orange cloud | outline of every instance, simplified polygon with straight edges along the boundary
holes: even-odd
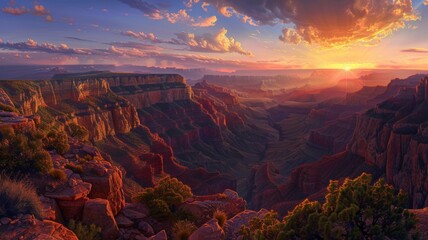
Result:
[[[193,23],[192,26],[203,27],[208,27],[215,26],[217,21],[217,17],[215,16],[210,16],[212,17],[203,18],[205,19],[200,19],[200,21],[198,22]]]
[[[414,12],[412,4],[412,0],[399,0],[395,1],[377,0],[348,0],[344,1],[332,0],[281,0],[259,1],[237,0],[202,0],[213,6],[221,13],[226,16],[230,16],[233,12],[250,17],[258,24],[271,25],[285,24],[290,25],[282,32],[286,35],[279,36],[282,41],[288,43],[299,43],[316,44],[328,47],[352,44],[358,42],[366,44],[370,43],[374,43],[389,35],[393,32],[401,28],[405,27],[406,23],[418,19]]]

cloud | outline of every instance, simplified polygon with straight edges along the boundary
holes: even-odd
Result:
[[[31,12],[31,10],[26,8],[25,6],[18,7],[8,6],[10,7],[6,7],[2,8],[2,12],[8,14],[19,16]]]
[[[147,16],[150,18],[155,19],[162,19],[164,18],[162,14],[160,9],[155,5],[147,2],[143,0],[118,0],[123,3],[124,3],[133,8],[137,9],[141,11]]]
[[[122,34],[139,40],[144,41],[148,41],[152,43],[165,43],[165,41],[161,40],[156,37],[154,33],[135,32],[134,32],[128,29],[128,31],[122,32]]]
[[[210,16],[212,17],[203,18],[205,19],[200,19],[199,21],[192,24],[193,26],[202,27],[208,27],[215,26],[217,21],[217,17],[215,16]]]
[[[73,54],[90,54],[90,52],[82,49],[73,49],[68,47],[68,45],[64,44],[57,45],[49,43],[42,43],[40,44],[34,40],[30,38],[25,42],[12,43],[10,42],[0,41],[0,49],[13,50],[18,50],[24,52],[41,52],[50,53]]]
[[[89,42],[96,43],[98,42],[93,40],[80,38],[76,37],[68,36],[64,38],[68,39],[84,42]]]
[[[194,22],[194,20],[192,17],[188,15],[185,9],[181,9],[176,13],[165,13],[167,19],[170,23],[183,22]]]
[[[26,14],[30,14],[31,12],[36,16],[43,16],[46,22],[53,22],[53,18],[49,11],[42,5],[35,2],[32,10],[24,6],[19,7],[15,6],[16,2],[13,0],[9,1],[9,6],[2,8],[2,12],[8,14],[12,15],[19,16]]]
[[[410,53],[422,53],[426,54],[428,53],[428,49],[422,48],[408,48],[410,49],[405,49],[401,50],[401,52]]]
[[[168,10],[162,9],[155,5],[147,2],[143,0],[118,0],[124,3],[131,7],[139,10],[143,12],[148,17],[156,20],[160,20],[165,19],[171,23],[186,23],[196,27],[207,27],[214,26],[217,20],[217,16],[213,16],[206,18],[201,18],[200,16],[198,22],[191,16],[187,13],[186,9],[181,9],[176,12],[169,12]],[[185,7],[192,7],[194,3],[198,3],[200,0],[189,0],[188,2],[184,2]]]
[[[312,44],[316,44],[329,47],[334,46],[351,44],[358,42],[368,43],[378,41],[396,30],[404,27],[408,21],[416,20],[412,4],[412,0],[347,0],[340,1],[336,0],[268,0],[259,1],[237,0],[202,0],[213,6],[221,13],[226,16],[230,16],[233,11],[251,18],[258,24],[267,25],[287,24],[292,26],[293,32],[286,31],[290,36],[299,35],[303,43]],[[281,39],[295,41],[296,37],[289,38],[283,35]]]
[[[193,33],[176,33],[177,41],[183,43],[187,45],[191,51],[204,52],[224,52],[222,53],[231,52],[235,52],[243,55],[250,56],[254,55],[249,51],[243,49],[240,42],[236,41],[233,37],[226,37],[227,29],[223,28],[220,31],[213,35],[213,34],[208,33],[201,35],[196,35]]]
[[[282,32],[283,33],[280,37],[279,35],[279,40],[280,40],[284,42],[296,44],[302,43],[303,39],[294,29],[290,29],[286,28],[287,29],[283,29]]]
[[[424,5],[428,5],[428,0],[425,0],[424,3]]]

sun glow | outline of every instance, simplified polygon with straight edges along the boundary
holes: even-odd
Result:
[[[349,66],[344,66],[344,71],[348,72],[352,70],[353,69]]]

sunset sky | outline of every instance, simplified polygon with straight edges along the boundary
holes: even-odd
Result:
[[[332,68],[385,68],[426,69],[428,65],[428,1],[418,0],[232,0],[89,0],[60,1],[56,0],[0,0],[0,64],[111,64],[120,65],[127,64],[162,67],[195,68],[207,68],[215,70],[228,71],[243,69],[276,69],[291,68],[295,69]]]

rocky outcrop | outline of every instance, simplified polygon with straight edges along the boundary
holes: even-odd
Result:
[[[217,220],[216,219],[212,219],[210,220],[204,224],[189,236],[188,240],[198,240],[202,239],[207,240],[220,240],[225,239],[225,234],[223,230],[219,225]]]
[[[239,197],[237,193],[233,191],[226,189],[223,193],[214,195],[196,196],[187,200],[180,208],[198,217],[197,222],[201,224],[211,219],[215,211],[219,210],[225,212],[228,217],[231,217],[242,211],[244,211],[246,207],[246,201]]]
[[[53,239],[74,240],[78,240],[77,236],[71,231],[59,223],[48,220],[41,221],[37,219],[32,215],[24,215],[20,217],[15,219],[4,218],[0,219],[0,239],[20,239],[24,240],[43,239]]]
[[[101,233],[104,240],[115,240],[119,234],[119,230],[115,220],[113,212],[111,210],[109,202],[105,199],[96,198],[98,199],[90,199],[85,203],[83,212],[82,221],[85,224],[89,225],[94,224],[98,226],[102,229]]]
[[[224,227],[224,229],[226,233],[226,239],[237,239],[239,236],[239,231],[240,227],[249,224],[250,221],[255,218],[262,218],[269,212],[265,209],[262,209],[258,211],[258,212],[250,210],[246,210],[236,215],[232,218],[228,219]]]

